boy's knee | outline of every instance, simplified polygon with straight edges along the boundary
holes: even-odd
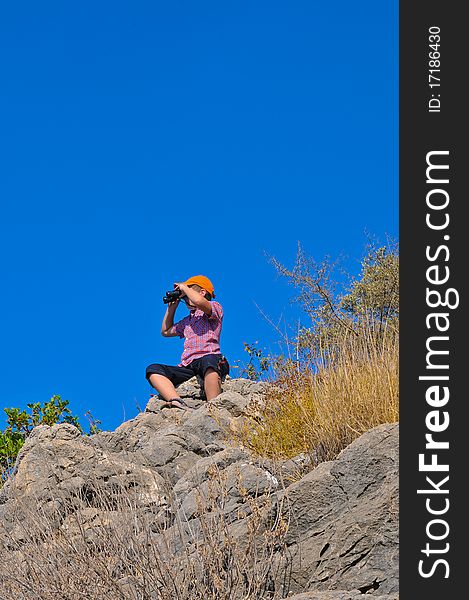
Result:
[[[151,382],[162,378],[166,379],[170,380],[169,379],[167,376],[157,373],[153,373],[148,376],[148,380]]]
[[[170,380],[161,375],[153,373],[154,374],[150,374],[147,378],[148,383],[154,388],[157,389],[164,379],[167,379],[168,382]]]
[[[146,378],[149,380],[152,375],[166,375],[165,369],[164,365],[160,364],[150,364],[146,369]]]

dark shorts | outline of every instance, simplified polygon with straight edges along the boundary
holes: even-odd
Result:
[[[211,368],[218,372],[223,382],[225,378],[229,373],[229,364],[226,358],[221,354],[209,354],[191,362],[188,366],[172,366],[161,364],[151,364],[146,369],[146,375],[147,381],[152,374],[157,374],[165,376],[172,382],[175,387],[197,375],[198,381],[202,384],[207,369]]]

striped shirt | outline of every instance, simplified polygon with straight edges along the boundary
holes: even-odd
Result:
[[[220,337],[222,328],[223,314],[223,310],[220,304],[215,301],[211,301],[212,311],[210,316],[205,313],[200,309],[193,311],[173,326],[173,332],[177,334],[180,338],[185,338],[184,347],[179,366],[187,366],[194,360],[208,354],[220,354]]]

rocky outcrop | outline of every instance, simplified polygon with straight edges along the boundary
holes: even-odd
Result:
[[[290,574],[282,584],[286,596],[299,600],[355,600],[367,593],[380,600],[395,600],[398,592],[398,424],[381,425],[358,438],[333,461],[308,466],[308,457],[301,456],[279,465],[252,457],[245,449],[233,446],[227,439],[227,431],[240,427],[247,413],[254,413],[265,400],[268,384],[239,379],[225,381],[222,395],[208,404],[201,399],[195,378],[178,388],[180,393],[192,410],[160,409],[157,399],[152,399],[142,413],[113,431],[84,437],[71,424],[35,427],[18,457],[15,476],[0,490],[0,521],[4,524],[0,542],[6,545],[26,541],[27,536],[18,521],[17,498],[31,498],[44,514],[55,518],[57,527],[74,529],[69,515],[85,498],[86,510],[81,508],[82,527],[92,529],[97,520],[106,525],[119,518],[113,499],[121,488],[129,493],[134,506],[156,524],[165,522],[165,532],[155,528],[155,544],[165,541],[175,554],[184,551],[188,557],[192,551],[190,538],[183,544],[170,539],[172,530],[183,525],[192,535],[200,526],[200,498],[208,498],[215,479],[223,484],[223,503],[217,500],[216,511],[221,511],[229,535],[240,545],[246,538],[258,507],[288,523],[276,561]],[[92,501],[97,484],[105,491],[109,502],[105,509]],[[57,509],[58,503],[67,504],[63,511]]]
[[[293,556],[300,558],[293,572],[291,589],[297,590],[346,589],[367,593],[379,589],[381,593],[397,592],[398,552],[398,533],[397,528],[398,506],[398,469],[397,425],[382,425],[363,435],[349,446],[333,461],[322,463],[299,481],[280,493],[287,497],[292,517],[287,537],[287,543]]]

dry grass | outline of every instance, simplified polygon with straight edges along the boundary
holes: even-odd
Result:
[[[282,390],[272,394],[268,399],[261,416],[246,422],[237,437],[238,441],[258,455],[279,459],[292,457],[301,453],[309,453],[313,459],[313,464],[334,458],[344,448],[360,435],[379,424],[399,421],[398,399],[399,381],[398,340],[396,336],[390,336],[377,343],[367,335],[344,335],[333,357],[324,353],[318,357],[316,371],[289,372],[273,381]]]
[[[275,589],[274,581],[284,580],[285,561],[281,561],[286,522],[264,498],[246,497],[242,520],[238,521],[224,512],[228,495],[225,481],[219,473],[213,472],[206,492],[197,494],[198,511],[195,519],[185,520],[171,503],[150,508],[141,506],[135,491],[116,486],[113,493],[99,482],[88,483],[85,494],[79,497],[68,497],[55,490],[53,500],[41,505],[30,498],[17,498],[14,507],[9,507],[9,523],[0,524],[0,598],[22,600],[173,600],[274,599],[284,597],[285,587]],[[243,534],[236,530],[241,525]]]

